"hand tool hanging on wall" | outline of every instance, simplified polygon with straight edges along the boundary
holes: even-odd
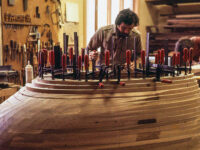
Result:
[[[24,58],[23,56],[24,60],[23,66],[24,65],[23,67],[25,67],[27,63],[27,48],[25,43],[23,48],[24,52],[23,50]]]
[[[16,43],[16,54],[17,62],[19,62],[19,45],[20,44]]]
[[[19,43],[19,61],[21,65],[21,61],[22,49],[23,49],[21,43]]]
[[[9,46],[7,45],[5,45],[5,56],[6,54],[5,58],[5,62],[9,61],[8,60],[9,50]]]
[[[23,0],[23,10],[26,11],[28,7],[28,0]]]
[[[39,7],[37,5],[36,10],[36,18],[40,18]]]
[[[13,60],[15,60],[16,59],[17,61],[17,56],[16,58],[17,54],[17,43],[18,42],[14,41],[14,45],[13,52],[14,56],[13,54]]]
[[[13,56],[14,56],[13,52],[14,44],[13,40],[10,40],[10,44],[11,54],[10,56],[12,57],[10,57],[13,61]]]

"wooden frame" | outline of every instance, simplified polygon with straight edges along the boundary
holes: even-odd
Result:
[[[107,0],[107,25],[111,24],[111,0]]]
[[[107,0],[107,25],[110,25],[111,23],[111,0]],[[95,0],[95,31],[98,30],[98,0]],[[138,9],[139,1],[137,0],[132,0],[133,2],[133,11],[137,13],[138,15]],[[120,10],[124,9],[124,2],[125,2],[124,0],[120,0],[119,7]]]
[[[98,28],[98,0],[95,0],[95,32]]]
[[[2,31],[2,17],[1,16],[3,15],[0,15],[0,65],[3,65],[3,44]],[[0,5],[0,13],[2,13],[2,9]]]
[[[120,0],[119,6],[120,4],[119,9],[120,11],[124,9],[124,0]]]

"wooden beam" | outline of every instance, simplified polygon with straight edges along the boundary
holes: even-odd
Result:
[[[138,11],[139,5],[139,0],[133,0],[133,11],[137,14],[139,13],[139,9]]]
[[[98,0],[95,0],[95,32],[98,28]]]
[[[200,1],[198,0],[172,0],[174,1],[170,0],[145,0],[146,2],[151,4],[158,5],[175,5],[179,3],[197,3]]]
[[[107,0],[107,25],[110,25],[111,23],[111,0]]]
[[[1,16],[3,15],[0,15],[0,23],[1,21],[0,28],[0,65],[3,65],[3,44],[2,37],[3,39],[2,34],[2,20]],[[2,10],[0,5],[0,11],[2,14]]]
[[[120,4],[119,2],[120,6],[119,7],[121,11],[122,10],[124,9],[124,0],[120,0]]]

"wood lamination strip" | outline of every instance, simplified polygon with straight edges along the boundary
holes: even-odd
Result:
[[[80,150],[84,149],[119,150],[123,149],[128,150],[136,149],[145,150],[149,149],[154,150],[171,150],[175,149],[186,150],[191,150],[191,144],[194,150],[198,150],[200,137],[200,118],[199,89],[196,80],[191,75],[172,78],[168,77],[173,80],[173,84],[165,84],[159,82],[155,83],[150,80],[137,79],[128,81],[127,86],[113,89],[113,80],[105,83],[106,89],[92,89],[97,82],[92,81],[91,83],[79,82],[71,80],[69,81],[56,81],[36,79],[33,84],[28,84],[17,93],[6,101],[0,107],[0,119],[6,125],[0,124],[3,128],[3,132],[0,132],[0,149],[35,149],[40,150],[45,149],[57,149],[62,150],[67,149]],[[70,89],[70,84],[78,86],[78,88]],[[88,87],[88,89],[80,89],[83,87]],[[60,94],[50,92],[60,92]]]

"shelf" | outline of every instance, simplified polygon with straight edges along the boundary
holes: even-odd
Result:
[[[196,24],[188,26],[186,25],[165,25],[164,28],[167,29],[179,29],[177,28],[182,29],[200,29],[200,25],[194,25]]]
[[[181,3],[195,3],[199,2],[200,4],[200,1],[198,0],[146,0],[146,2],[154,5],[175,5]]]
[[[3,22],[4,25],[15,25],[28,26],[42,26],[40,24],[36,24],[26,23],[12,22]]]

